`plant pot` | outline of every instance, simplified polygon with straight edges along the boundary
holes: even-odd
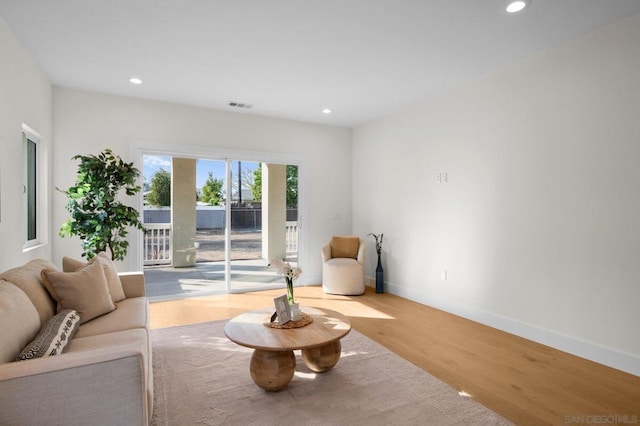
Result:
[[[290,303],[289,305],[291,313],[291,320],[293,321],[297,321],[301,319],[301,312],[298,303]]]

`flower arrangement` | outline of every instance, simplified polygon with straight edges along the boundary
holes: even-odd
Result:
[[[383,233],[381,233],[378,235],[371,233],[369,233],[368,236],[372,236],[375,238],[376,244],[376,251],[379,257],[381,254],[381,250],[383,239]]]
[[[267,268],[276,272],[280,276],[284,276],[287,286],[287,298],[289,303],[292,304],[294,303],[293,289],[293,281],[301,275],[302,271],[299,267],[294,268],[293,269],[289,263],[278,259],[270,258]]]

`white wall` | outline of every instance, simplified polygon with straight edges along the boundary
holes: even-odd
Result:
[[[22,138],[21,136],[23,123],[45,139],[38,148],[50,152],[52,139],[51,134],[52,123],[51,112],[51,85],[1,18],[0,20],[0,242],[0,271],[16,266],[38,257],[49,258],[51,254],[50,231],[47,215],[50,189],[43,196],[44,204],[41,211],[44,215],[44,229],[41,229],[44,244],[23,252],[24,237],[23,182]],[[50,161],[40,165],[41,178],[51,177]]]
[[[353,159],[353,233],[384,232],[383,261],[389,291],[559,348],[640,375],[640,260],[640,42],[640,16],[618,23],[479,80],[474,83],[355,129]],[[371,238],[367,275],[374,276],[375,254]],[[447,172],[448,183],[437,184],[436,174]]]
[[[108,147],[127,161],[135,161],[138,168],[143,169],[135,155],[135,148],[183,150],[204,155],[216,153],[246,155],[248,161],[260,153],[279,157],[299,159],[304,213],[303,231],[306,251],[301,254],[300,262],[304,272],[300,283],[319,283],[321,275],[320,247],[334,234],[351,232],[351,129],[327,126],[229,112],[114,96],[54,87],[54,138],[56,142],[54,184],[62,189],[70,186],[74,181],[77,164],[70,160],[74,154],[95,154]],[[81,252],[79,240],[70,238],[55,238],[53,256],[57,260],[64,256],[79,256]],[[55,193],[53,200],[54,229],[68,218],[63,194]],[[137,266],[134,254],[138,249],[134,244],[121,270],[134,270]]]

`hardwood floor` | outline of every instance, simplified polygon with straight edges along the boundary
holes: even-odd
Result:
[[[370,289],[363,296],[353,297],[325,295],[319,286],[296,287],[296,298],[302,305],[323,307],[339,311],[349,317],[355,329],[452,386],[519,425],[608,424],[640,424],[640,378],[518,337],[390,294],[376,294]],[[152,329],[230,318],[247,310],[273,305],[272,298],[283,293],[283,289],[261,292],[236,294],[151,303],[150,308]]]

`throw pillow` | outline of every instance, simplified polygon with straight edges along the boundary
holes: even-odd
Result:
[[[82,324],[92,319],[115,310],[115,306],[110,295],[102,265],[97,261],[77,271],[68,273],[47,269],[42,270],[42,277],[44,285],[58,304],[57,310],[70,309],[76,310],[80,316],[80,323]]]
[[[13,268],[0,274],[0,278],[13,284],[25,293],[33,304],[39,315],[40,323],[38,330],[56,313],[56,305],[43,285],[41,278],[41,271],[45,268],[56,269],[56,266],[48,260],[40,259],[34,259],[23,265]],[[37,331],[28,339],[31,340]],[[23,344],[18,351],[24,346]],[[14,355],[11,359],[15,359]]]
[[[19,288],[11,283],[0,280],[0,364],[13,361],[20,352],[37,334],[41,328],[41,324],[37,310],[27,295]],[[49,298],[49,294],[43,289],[47,298]]]
[[[94,262],[99,262],[103,266],[110,294],[114,303],[124,300],[126,298],[118,272],[114,263],[106,252],[101,252],[88,262],[85,262],[67,257],[63,257],[63,272],[74,272],[79,270]]]
[[[88,264],[88,262],[81,260],[74,259],[66,256],[64,256],[62,260],[62,271],[65,272],[74,272],[84,267]]]
[[[68,349],[68,345],[75,334],[79,326],[80,317],[75,310],[63,310],[48,320],[44,327],[40,331],[32,342],[27,345],[17,357],[15,361],[20,361],[42,357],[58,355],[64,352]]]
[[[357,259],[360,240],[358,237],[349,237],[333,236],[330,243],[331,251],[331,258],[350,258]]]

